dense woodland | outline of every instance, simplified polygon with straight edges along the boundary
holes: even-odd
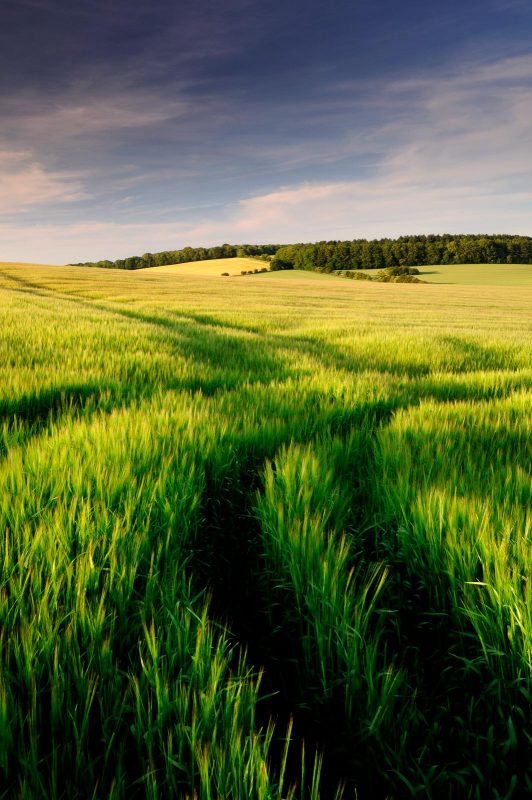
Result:
[[[474,263],[532,263],[532,237],[497,235],[464,235],[456,236],[455,235],[404,236],[394,239],[336,241],[289,245],[279,248],[273,262],[273,268],[282,269],[290,268],[330,272],[335,270],[356,269],[379,269],[387,267]]]
[[[165,251],[134,256],[114,261],[80,262],[77,266],[83,266],[131,270],[186,262],[236,257],[263,256],[275,256],[272,262],[272,269],[298,269],[327,271],[354,269],[379,269],[389,267],[465,263],[532,263],[532,237],[505,235],[455,235],[445,234],[405,236],[394,239],[357,239],[349,241],[326,241],[285,245],[274,244],[252,245],[248,244],[238,245],[225,244],[213,247],[186,247],[180,250]]]

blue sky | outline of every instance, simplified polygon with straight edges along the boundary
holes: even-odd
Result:
[[[505,232],[532,235],[532,3],[528,0],[447,0],[441,2],[381,0],[317,2],[313,0],[146,1],[128,0],[0,0],[0,259],[58,263],[125,256],[164,249],[229,242],[283,242],[441,232]]]

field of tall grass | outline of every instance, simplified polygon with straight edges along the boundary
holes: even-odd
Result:
[[[532,795],[532,530],[531,525],[532,291],[526,287],[373,284],[314,274],[280,273],[232,279],[164,268],[135,272],[0,264],[0,559],[0,797],[68,799],[193,798],[200,800],[327,800],[331,798],[518,798]]]

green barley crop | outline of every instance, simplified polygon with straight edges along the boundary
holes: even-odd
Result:
[[[517,798],[532,792],[531,430],[532,342],[530,335],[530,291],[523,287],[409,285],[340,281],[324,275],[274,274],[243,279],[166,268],[133,273],[0,264],[0,797],[253,799],[262,800],[373,797]]]

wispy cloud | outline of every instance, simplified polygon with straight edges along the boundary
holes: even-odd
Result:
[[[57,137],[62,140],[125,129],[133,129],[152,126],[167,120],[185,116],[190,110],[190,104],[176,91],[176,96],[170,98],[151,93],[143,89],[137,90],[123,86],[113,89],[105,88],[100,90],[76,88],[60,98],[43,102],[42,98],[29,94],[22,94],[4,101],[6,116],[3,126],[4,137],[16,136],[41,142]]]
[[[396,130],[397,145],[389,151],[382,164],[382,171],[394,178],[410,184],[467,187],[489,194],[499,191],[505,194],[531,185],[532,171],[532,55],[477,66],[465,65],[461,71],[435,80],[417,82],[411,104],[412,122],[402,120]]]
[[[57,171],[49,171],[36,161],[32,153],[27,151],[0,151],[0,213],[12,213],[51,202],[58,202],[62,203],[85,199],[88,195],[83,186],[81,176],[73,173]]]

